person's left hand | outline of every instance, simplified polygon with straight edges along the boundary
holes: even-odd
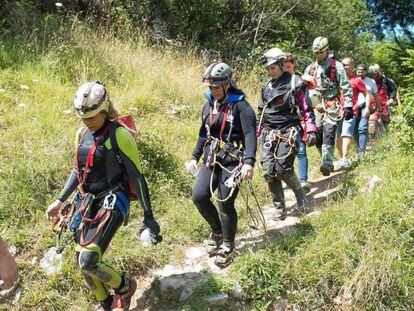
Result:
[[[354,114],[353,112],[353,108],[351,107],[345,107],[344,110],[344,119],[347,121],[353,118]]]
[[[149,242],[150,243],[154,245],[162,241],[162,236],[158,233],[160,233],[160,227],[158,223],[155,219],[144,219],[139,232],[139,238],[144,245],[144,246],[148,246]]]
[[[254,170],[253,166],[252,166],[248,164],[243,164],[241,172],[243,180],[250,180],[253,176]]]

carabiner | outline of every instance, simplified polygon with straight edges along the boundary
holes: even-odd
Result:
[[[115,194],[111,193],[105,197],[103,204],[103,208],[109,210],[113,210],[114,207],[117,199]]]

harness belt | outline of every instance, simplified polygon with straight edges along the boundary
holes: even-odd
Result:
[[[263,145],[263,148],[270,150],[274,147],[273,155],[276,160],[281,160],[285,159],[291,155],[293,151],[297,144],[297,136],[299,133],[300,129],[298,129],[299,125],[295,127],[291,127],[283,130],[279,129],[267,129],[266,141]],[[289,152],[285,156],[279,157],[277,156],[279,147],[281,143],[283,143],[290,146]]]

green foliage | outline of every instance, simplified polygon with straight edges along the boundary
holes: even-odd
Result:
[[[407,87],[401,91],[402,95],[402,100],[403,104],[397,108],[396,113],[398,116],[395,121],[393,125],[394,130],[399,134],[395,134],[395,139],[398,145],[405,153],[413,155],[414,153],[414,92],[414,50],[408,50],[409,57],[406,57],[402,65],[410,72],[405,78]]]
[[[361,33],[363,27],[369,25],[369,12],[363,0],[353,0],[345,1],[333,0],[321,2],[316,0],[309,0],[298,2],[294,0],[283,1],[261,0],[257,1],[245,0],[233,1],[229,0],[197,1],[180,0],[176,1],[157,1],[153,0],[139,1],[123,1],[117,0],[65,2],[61,8],[48,1],[20,0],[18,1],[7,1],[0,11],[0,20],[3,20],[3,35],[36,38],[45,44],[50,34],[67,31],[68,17],[76,15],[75,24],[79,18],[97,29],[103,27],[127,38],[131,33],[145,32],[152,42],[176,46],[186,47],[190,44],[207,51],[203,54],[205,62],[217,58],[224,58],[236,63],[241,62],[241,57],[252,62],[257,60],[257,56],[266,48],[276,45],[293,51],[298,54],[313,58],[310,47],[314,38],[321,35],[329,36],[331,47],[339,53],[340,57],[349,56],[352,51],[354,57],[362,57],[369,47],[365,35],[355,36],[355,33]],[[60,28],[64,20],[66,29]]]
[[[281,297],[303,309],[331,310],[337,308],[346,307],[346,300],[357,309],[366,310],[393,309],[405,310],[412,308],[412,296],[414,292],[414,283],[410,275],[414,265],[412,254],[414,239],[412,232],[414,225],[414,215],[412,203],[414,198],[414,169],[411,164],[411,155],[405,155],[389,142],[378,146],[378,151],[369,154],[361,165],[357,167],[354,176],[347,176],[361,193],[346,197],[340,202],[328,202],[321,216],[307,220],[302,228],[295,234],[275,242],[274,246],[267,247],[254,253],[244,254],[233,266],[233,271],[241,282],[248,298],[253,299],[253,304],[259,307],[270,306]],[[368,190],[367,184],[374,174],[380,176],[383,181],[373,190]],[[339,306],[332,303],[336,297],[341,301]]]

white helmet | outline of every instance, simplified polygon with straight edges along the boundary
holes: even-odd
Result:
[[[378,64],[374,64],[370,66],[368,72],[371,74],[376,74],[380,73],[381,69],[379,65]]]
[[[322,36],[315,38],[312,45],[312,51],[315,52],[321,52],[327,50],[329,47],[329,42],[327,38]]]
[[[286,60],[286,56],[284,52],[281,49],[277,48],[272,48],[268,50],[262,55],[260,62],[262,66],[268,67],[274,64],[278,63],[279,65],[283,65],[285,60]]]
[[[105,99],[107,99],[107,93],[104,84],[98,81],[94,82],[89,82],[82,84],[76,93],[74,101],[75,110],[79,117],[84,118],[88,118],[92,117],[96,115],[102,110],[108,111],[109,107],[109,102]]]

